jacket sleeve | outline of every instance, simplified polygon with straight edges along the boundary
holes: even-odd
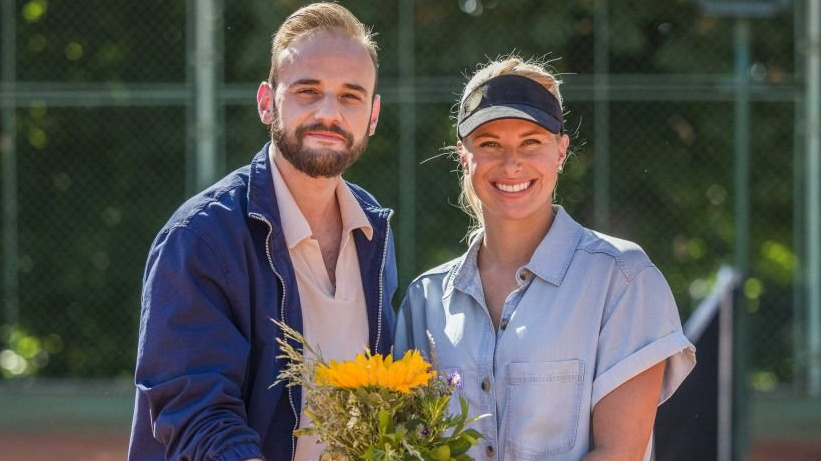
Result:
[[[148,402],[153,436],[165,447],[167,459],[184,460],[214,459],[226,461],[262,457],[258,434],[248,426],[242,390],[249,361],[250,344],[232,308],[243,309],[232,294],[232,285],[242,281],[230,279],[240,275],[230,273],[224,255],[219,254],[208,242],[186,227],[175,227],[159,236],[150,252],[144,279],[140,331],[135,378],[138,390]]]

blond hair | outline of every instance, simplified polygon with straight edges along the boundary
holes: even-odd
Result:
[[[481,85],[491,79],[502,75],[513,74],[527,77],[541,84],[557,98],[561,110],[562,107],[562,98],[559,88],[561,82],[548,66],[547,62],[535,59],[526,60],[515,54],[511,54],[479,66],[464,88],[459,100],[460,107],[471,93]],[[471,224],[467,234],[469,240],[479,232],[484,226],[484,220],[480,201],[472,185],[469,173],[460,164],[459,170],[460,174],[461,190],[459,198],[459,205],[471,218]]]
[[[371,29],[362,23],[347,9],[339,4],[327,2],[320,2],[305,6],[291,14],[282,24],[273,39],[272,44],[271,65],[268,82],[275,87],[278,73],[281,55],[297,39],[307,34],[314,34],[324,32],[336,32],[361,43],[368,52],[376,69],[378,65],[378,47],[374,39],[374,34]]]

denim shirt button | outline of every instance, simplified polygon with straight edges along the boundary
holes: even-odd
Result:
[[[487,446],[485,452],[487,457],[493,457],[495,454],[495,448],[494,450],[493,446]]]
[[[490,391],[491,387],[491,383],[489,379],[488,380],[487,378],[483,380],[481,384],[481,389],[486,392]],[[492,447],[488,447],[491,448],[492,450]]]
[[[507,318],[503,318],[500,322],[500,329],[505,330],[508,325],[508,320]]]

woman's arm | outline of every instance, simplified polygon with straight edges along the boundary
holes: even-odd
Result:
[[[600,400],[594,409],[592,419],[593,449],[582,461],[641,461],[646,450],[654,422],[664,373],[664,360],[629,380],[615,389]]]

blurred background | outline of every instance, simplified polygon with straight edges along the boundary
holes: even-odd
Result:
[[[821,459],[820,225],[819,68],[819,0],[787,1],[492,0],[340,1],[379,34],[382,112],[378,129],[361,161],[346,175],[394,210],[401,292],[414,275],[463,253],[468,219],[456,206],[459,189],[454,162],[443,149],[455,142],[454,106],[460,90],[477,64],[510,52],[548,60],[560,75],[573,153],[560,179],[556,198],[582,225],[640,243],[669,280],[685,322],[711,291],[719,268],[732,265],[739,275],[733,311],[734,459]],[[39,459],[50,436],[64,459],[124,459],[131,414],[142,270],[154,236],[180,202],[249,160],[270,137],[256,115],[255,89],[269,75],[271,35],[287,15],[307,2],[294,0],[228,2],[217,0],[0,0],[0,90],[2,210],[0,344],[0,459]],[[782,457],[787,446],[803,454]]]

